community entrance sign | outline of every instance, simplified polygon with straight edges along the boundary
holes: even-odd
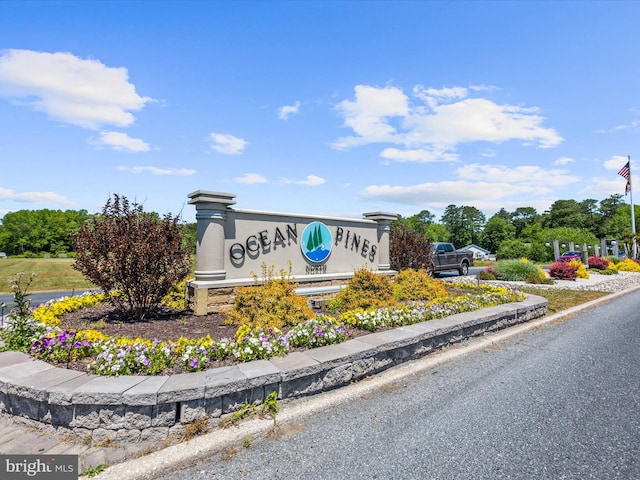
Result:
[[[362,219],[352,219],[233,209],[235,194],[199,190],[189,194],[189,203],[196,206],[197,238],[195,279],[188,283],[188,300],[196,314],[205,314],[216,309],[211,304],[212,291],[255,284],[254,276],[260,277],[264,265],[278,272],[282,269],[289,272],[299,284],[310,286],[337,285],[351,278],[356,270],[364,267],[375,272],[393,274],[389,262],[389,235],[391,222],[397,218],[397,214],[382,212],[365,213]]]

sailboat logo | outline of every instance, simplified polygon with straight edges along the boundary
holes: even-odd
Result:
[[[325,261],[330,255],[332,246],[332,236],[327,226],[320,222],[313,222],[306,226],[302,234],[301,243],[301,249],[304,256],[310,261],[314,263],[320,263]]]

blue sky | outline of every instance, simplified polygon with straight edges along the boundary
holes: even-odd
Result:
[[[616,173],[631,155],[633,176],[640,153],[640,2],[377,1],[219,1],[4,1],[0,3],[0,215],[22,209],[83,209],[97,213],[114,192],[144,205],[145,210],[182,215],[186,221],[194,221],[195,208],[187,203],[187,195],[197,189],[236,193],[236,208],[361,218],[363,212],[384,211],[410,216],[426,208],[439,219],[448,204],[477,206],[488,218],[501,208],[535,207],[540,214],[558,199],[603,199],[624,191],[625,180]]]

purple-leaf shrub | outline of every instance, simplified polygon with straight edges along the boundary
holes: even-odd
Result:
[[[610,263],[608,259],[601,257],[595,256],[591,256],[589,257],[588,258],[588,264],[589,268],[601,270],[605,270],[609,267]]]
[[[572,265],[568,262],[557,261],[553,264],[549,266],[548,272],[550,277],[559,280],[575,280],[577,277],[577,271],[578,269],[576,265]]]

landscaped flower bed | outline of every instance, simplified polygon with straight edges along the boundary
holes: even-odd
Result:
[[[234,338],[213,338],[209,335],[199,338],[180,337],[177,341],[139,338],[109,337],[94,329],[74,331],[61,329],[58,325],[61,316],[73,309],[95,304],[102,300],[101,296],[76,297],[61,299],[36,309],[28,320],[30,336],[28,351],[33,357],[58,365],[82,365],[90,372],[101,375],[152,375],[178,371],[194,372],[216,367],[227,362],[242,362],[285,355],[294,348],[313,348],[342,342],[350,338],[349,329],[359,329],[368,331],[416,323],[500,304],[523,300],[525,295],[515,290],[495,286],[448,283],[448,288],[461,291],[459,295],[437,298],[428,302],[414,302],[397,306],[348,311],[337,318],[325,315],[318,315],[307,321],[298,324],[284,332],[276,328],[259,328],[252,330],[245,327],[238,328]],[[15,325],[10,322],[6,334],[10,334]]]

